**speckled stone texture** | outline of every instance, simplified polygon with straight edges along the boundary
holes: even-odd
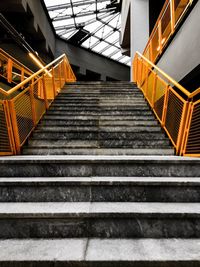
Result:
[[[126,83],[78,82],[77,84],[69,85],[58,97],[30,139],[23,156],[0,157],[0,267],[141,267],[200,267],[200,159],[175,157],[168,140],[158,125],[140,92],[131,84]]]
[[[133,83],[125,82],[121,83],[115,82],[101,83],[79,83],[71,84],[69,88],[63,89],[49,109],[29,140],[27,145],[23,149],[23,154],[28,155],[129,155],[174,155],[174,150],[157,121],[155,119],[153,113],[144,98],[142,94]]]

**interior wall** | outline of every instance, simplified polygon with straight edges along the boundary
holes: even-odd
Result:
[[[137,50],[138,51],[142,53],[147,43],[149,36],[149,0],[132,0],[131,3],[131,57],[133,61],[133,59]]]
[[[181,26],[179,30],[174,37],[172,41],[159,61],[157,65],[168,74],[176,80],[180,81],[189,73],[199,65],[200,61],[200,25],[199,21],[200,7],[200,1],[198,1],[193,9],[189,15]]]
[[[115,79],[125,81],[129,81],[130,79],[130,67],[107,58],[87,50],[83,48],[77,47],[71,44],[67,43],[61,39],[56,39],[56,57],[64,53],[66,53],[67,57],[68,57],[71,64],[75,66],[79,67],[79,71],[80,75],[84,75],[89,71],[96,73],[96,77],[101,77],[98,79],[106,81],[107,77],[111,79]]]

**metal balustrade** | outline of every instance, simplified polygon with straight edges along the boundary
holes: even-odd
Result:
[[[21,74],[21,82],[16,85],[11,89],[7,91],[1,88],[0,89],[0,155],[8,155],[19,154],[22,146],[30,135],[46,111],[50,106],[54,99],[61,90],[65,83],[66,82],[72,82],[77,80],[65,55],[63,55],[52,62],[35,73],[28,73],[27,70],[19,65],[22,71]],[[12,72],[14,64],[9,63],[10,65],[6,77],[9,82],[13,82],[13,72]]]
[[[150,36],[147,44],[144,50],[143,55],[147,58],[154,63],[155,63],[159,56],[162,54],[164,49],[169,41],[170,38],[174,33],[180,22],[193,2],[193,0],[166,0],[166,1],[156,23]]]
[[[199,114],[200,110],[200,88],[191,93],[183,87],[149,60],[141,54],[137,52],[133,62],[133,71],[134,81],[141,90],[152,109],[156,117],[169,137],[176,151],[176,155],[195,156],[200,156],[200,118]]]

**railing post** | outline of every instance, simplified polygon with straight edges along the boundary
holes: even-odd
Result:
[[[155,102],[156,91],[157,81],[157,74],[153,72],[151,73],[154,73],[153,87],[152,92],[152,107],[154,110]]]
[[[49,105],[47,97],[46,84],[45,85],[44,73],[42,77],[43,92],[44,96],[45,105],[46,111],[49,107]]]
[[[13,62],[9,57],[7,64],[7,80],[10,84],[12,81],[12,70]]]
[[[61,67],[62,67],[62,78],[65,84],[65,59],[63,59]]]
[[[173,35],[175,28],[175,7],[174,0],[170,0],[170,9],[171,23],[171,32]]]
[[[159,54],[161,54],[162,50],[162,28],[161,19],[158,24],[158,35],[159,39],[158,37],[159,41]]]
[[[36,126],[36,112],[34,95],[34,84],[33,86],[34,82],[34,79],[32,79],[30,87],[30,96],[31,104],[32,112],[32,116],[34,127]]]
[[[17,121],[17,116],[14,104],[14,101],[13,100],[9,100],[8,102],[9,106],[9,111],[11,119],[12,126],[14,139],[16,151],[17,154],[20,154],[20,149],[21,145],[20,140],[19,131]]]
[[[166,90],[164,97],[163,111],[162,116],[162,123],[161,123],[163,127],[165,126],[167,111],[168,104],[169,94],[169,85],[167,85]]]
[[[25,81],[24,80],[24,74],[25,72],[23,66],[21,69],[21,82]]]
[[[152,43],[152,39],[151,39],[149,44],[149,48],[150,60],[151,61],[153,62],[153,50]]]
[[[55,72],[53,67],[52,70],[52,86],[54,94],[54,99],[57,94],[55,83]]]
[[[149,72],[148,65],[145,66],[146,70],[145,73],[145,77],[144,82],[145,86],[144,90],[146,96],[147,95],[148,85],[148,74]],[[145,81],[146,79],[146,83],[145,85]]]
[[[60,90],[62,86],[61,73],[61,63],[59,63],[58,68],[59,81],[60,85]]]
[[[194,105],[192,102],[188,102],[187,108],[187,112],[185,122],[185,126],[183,130],[182,141],[180,144],[180,149],[179,153],[180,155],[184,155],[186,151],[188,136],[189,136],[189,132],[191,124],[192,118],[193,113]]]
[[[67,64],[68,63],[66,59],[65,62],[65,79],[67,83],[69,76],[69,72]]]
[[[189,102],[188,102],[184,103],[184,104],[182,112],[181,120],[179,128],[178,137],[177,136],[176,151],[176,152],[178,156],[180,152],[181,142],[183,142],[183,139],[185,127],[184,128],[185,124],[188,111],[188,108]]]
[[[137,55],[136,58],[136,65],[135,76],[134,80],[135,78],[136,83],[138,83],[138,77],[139,63],[139,59]]]
[[[139,83],[139,87],[141,87],[142,81],[143,67],[143,59],[141,58],[140,63],[141,65],[141,69]]]
[[[16,154],[16,147],[14,137],[13,129],[11,119],[11,114],[9,106],[8,100],[3,100],[3,107],[5,115],[6,122],[8,133],[9,140],[11,151],[14,154]]]

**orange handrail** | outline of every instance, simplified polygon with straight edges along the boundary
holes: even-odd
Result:
[[[140,53],[138,52],[136,52],[139,57],[140,55],[140,58],[144,59],[152,68],[158,72],[160,72],[158,73],[167,79],[165,80],[167,80],[175,86],[181,91],[189,98],[190,98],[191,93],[182,86],[171,77],[163,71],[149,60]]]
[[[134,81],[141,90],[152,109],[156,117],[167,134],[175,149],[177,155],[194,156],[200,156],[200,99],[200,88],[191,93],[158,67],[154,65],[151,61],[137,51],[133,63]],[[197,96],[197,100],[192,99]]]
[[[14,58],[2,49],[0,47],[0,76],[5,78],[7,81],[7,82],[11,84],[12,83],[16,84],[15,78],[16,76],[20,77],[20,82],[21,82],[27,77],[31,76],[33,73],[32,71],[20,62]],[[3,88],[1,88],[1,93],[3,93]]]
[[[67,55],[62,55],[30,76],[20,83],[18,84],[8,91],[6,91],[0,88],[0,92],[2,95],[0,98],[0,139],[0,155],[7,155],[20,154],[21,148],[36,126],[45,112],[50,106],[56,96],[60,91],[66,82],[72,82],[76,80],[76,78],[66,56]]]
[[[38,76],[46,70],[56,63],[58,62],[65,57],[65,54],[62,55],[50,63],[39,70],[35,73],[33,74],[25,80],[8,91],[6,91],[2,89],[1,91],[5,96],[9,96],[10,95],[16,91],[20,88],[21,88],[30,81]]]
[[[174,33],[181,20],[182,20],[187,11],[192,4],[194,0],[178,0],[180,1],[172,0],[166,0],[166,1],[162,9],[155,25],[151,33],[148,41],[143,53],[143,55],[151,61],[156,62],[158,58],[163,52],[164,49],[169,41],[169,40]]]

